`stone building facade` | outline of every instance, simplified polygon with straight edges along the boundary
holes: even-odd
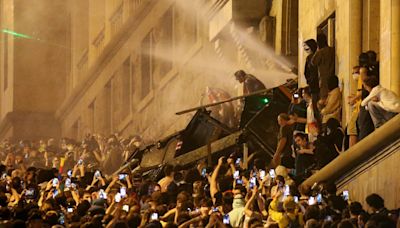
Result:
[[[63,136],[82,138],[86,133],[93,132],[104,134],[118,133],[125,136],[138,134],[149,141],[171,134],[184,128],[194,113],[178,116],[175,112],[207,102],[205,95],[206,87],[223,89],[233,96],[238,95],[238,89],[232,73],[239,69],[243,69],[258,76],[270,87],[276,86],[295,76],[289,72],[297,60],[297,2],[292,0],[276,1],[253,0],[249,1],[231,0],[198,0],[194,1],[176,0],[75,0],[71,6],[71,69],[67,81],[67,96],[56,113],[56,118],[60,121]],[[280,56],[277,60],[271,56]]]
[[[55,112],[65,98],[65,85],[69,68],[69,46],[67,40],[69,40],[69,14],[68,5],[63,1],[42,0],[34,4],[27,4],[23,1],[1,0],[0,5],[0,137],[14,139],[37,139],[61,136],[61,126],[55,116]]]

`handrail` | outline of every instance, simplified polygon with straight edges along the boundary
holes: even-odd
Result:
[[[327,165],[313,175],[307,179],[301,184],[304,186],[311,186],[315,183],[318,183],[328,181],[335,181],[343,176],[362,163],[366,161],[371,157],[375,155],[386,146],[390,145],[393,142],[400,138],[400,115],[397,115],[390,120],[382,126],[373,132],[365,138],[349,149],[341,154]]]

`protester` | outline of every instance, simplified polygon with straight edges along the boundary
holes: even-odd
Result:
[[[335,74],[335,51],[333,47],[329,47],[328,44],[326,35],[320,32],[317,36],[317,41],[318,49],[314,55],[312,59],[312,64],[318,68],[319,81],[320,89],[320,99],[324,102],[328,95],[329,90],[328,89],[328,78]]]
[[[372,76],[367,77],[363,80],[363,84],[366,89],[370,94],[362,101],[361,106],[367,107],[373,121],[375,128],[379,128],[381,126],[400,112],[400,97],[393,92],[379,85],[378,77],[372,75]]]

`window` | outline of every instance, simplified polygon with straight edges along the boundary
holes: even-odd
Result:
[[[141,98],[145,98],[150,92],[152,88],[151,82],[152,74],[152,32],[151,32],[143,39],[141,47],[142,47],[141,62]]]
[[[174,47],[173,36],[174,33],[173,28],[173,13],[174,11],[172,7],[164,14],[155,30],[154,41],[155,55],[159,57],[154,64],[153,72],[157,69],[160,77],[165,76],[172,69],[173,65],[173,45]]]
[[[317,29],[317,33],[321,33],[325,34],[328,40],[328,45],[332,47],[335,47],[335,13],[332,14],[332,15],[328,17],[325,21],[320,24]]]
[[[130,58],[128,57],[125,61],[122,66],[121,72],[122,82],[122,102],[121,119],[123,120],[130,114],[131,106],[130,107],[131,101],[131,75]]]

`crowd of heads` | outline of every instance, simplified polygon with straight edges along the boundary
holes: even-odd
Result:
[[[57,152],[50,167],[37,167],[32,165],[47,163],[38,159],[30,160],[31,150],[36,150],[37,158],[52,148],[58,148],[54,144],[36,148],[9,144],[2,158],[0,188],[0,222],[2,227],[394,227],[399,212],[386,209],[383,198],[376,194],[368,195],[365,206],[351,200],[349,192],[338,193],[334,183],[322,183],[311,186],[300,186],[287,167],[279,166],[273,169],[269,169],[266,162],[256,154],[245,159],[240,152],[233,152],[226,157],[221,156],[216,164],[208,164],[204,159],[187,167],[165,165],[159,175],[149,175],[133,172],[128,168],[112,175],[105,172],[101,166],[91,165],[89,160],[79,157],[69,169],[66,164],[66,153],[58,158],[61,162],[54,162]],[[295,142],[301,146],[306,145],[307,135],[303,133],[296,133]],[[18,158],[12,160],[9,154],[15,152]],[[28,156],[23,155],[28,151]]]

